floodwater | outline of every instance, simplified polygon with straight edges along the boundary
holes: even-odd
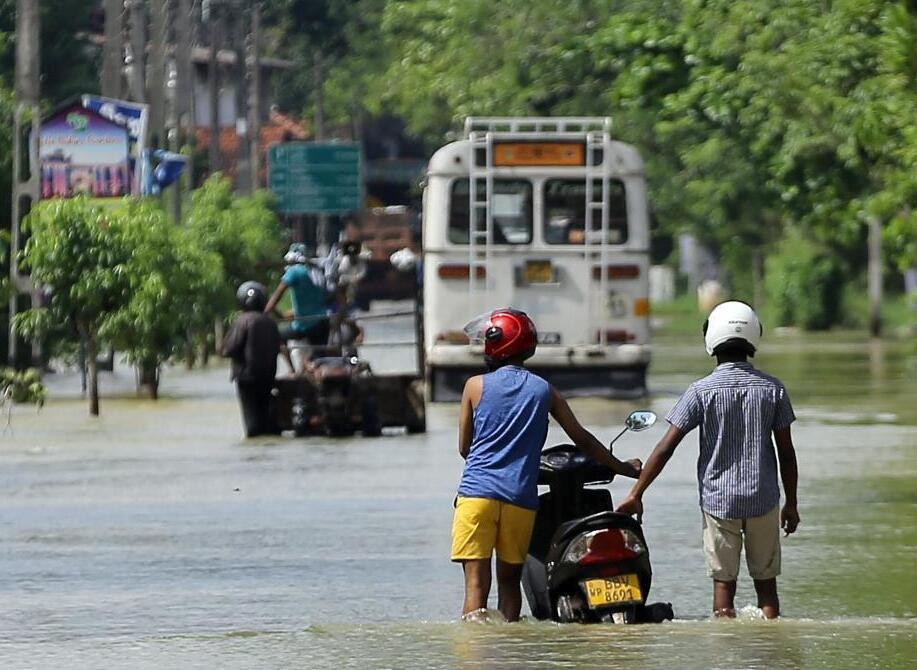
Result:
[[[133,385],[133,372],[122,366],[103,381],[102,417],[91,420],[79,395],[79,380],[70,373],[49,376],[52,399],[41,412],[19,407],[0,428],[0,540],[0,664],[4,668],[359,668],[527,669],[532,668],[908,668],[917,666],[917,363],[912,345],[835,336],[768,340],[757,363],[786,381],[799,417],[794,429],[801,470],[799,532],[784,541],[784,572],[779,584],[785,617],[774,623],[757,619],[751,582],[740,576],[737,621],[710,621],[710,584],[704,572],[694,477],[696,437],[688,437],[646,497],[645,527],[654,567],[652,599],[673,602],[678,621],[654,626],[587,626],[541,623],[478,625],[457,623],[462,591],[461,571],[448,561],[451,502],[462,464],[456,450],[456,406],[440,404],[429,407],[429,433],[366,439],[240,439],[240,422],[225,368],[166,372],[158,403],[116,397]],[[572,405],[582,421],[603,439],[613,437],[629,411],[645,406],[663,415],[686,384],[709,369],[699,342],[661,339],[651,372],[652,397],[641,403],[577,399]],[[649,431],[623,436],[615,450],[622,457],[645,457],[665,429],[661,423]],[[391,347],[374,352],[380,366],[410,365],[411,355],[395,359]],[[372,326],[369,337],[384,340],[398,330]],[[629,488],[626,480],[611,485],[617,499]],[[553,427],[548,443],[564,439]]]

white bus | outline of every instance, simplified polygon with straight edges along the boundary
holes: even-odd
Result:
[[[649,223],[643,163],[635,147],[611,139],[609,118],[467,118],[464,137],[439,149],[429,161],[423,207],[424,348],[429,395],[432,400],[458,400],[466,378],[483,370],[482,349],[467,340],[461,328],[474,316],[496,308],[510,306],[528,312],[538,327],[539,348],[527,365],[567,394],[638,398],[646,393],[646,372],[649,361]]]

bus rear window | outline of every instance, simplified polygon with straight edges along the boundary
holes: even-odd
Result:
[[[544,241],[549,244],[583,244],[586,240],[585,224],[586,220],[586,180],[564,179],[549,179],[544,184]],[[608,244],[622,244],[627,241],[628,232],[625,190],[622,182],[612,178],[608,184]],[[602,203],[602,189],[600,180],[594,180],[591,197],[593,203]],[[596,206],[593,211],[593,220],[591,228],[599,229],[601,225],[601,208]]]
[[[491,197],[492,229],[493,244],[529,244],[532,240],[532,208],[533,191],[532,184],[527,180],[518,180],[494,179]],[[469,192],[470,182],[466,179],[459,179],[453,183],[451,193],[448,238],[452,244],[469,244]],[[485,230],[485,210],[481,206],[477,211],[477,229]],[[483,199],[486,186],[485,179],[478,179],[476,185],[478,196]]]

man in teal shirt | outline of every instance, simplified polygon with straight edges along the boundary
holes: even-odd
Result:
[[[318,268],[310,265],[304,244],[293,244],[283,259],[289,264],[279,284],[264,309],[265,313],[272,313],[285,292],[288,288],[292,290],[293,311],[284,316],[293,317],[289,327],[281,329],[281,336],[287,340],[305,340],[314,347],[326,347],[331,328],[327,314],[327,296],[324,286],[322,271]]]

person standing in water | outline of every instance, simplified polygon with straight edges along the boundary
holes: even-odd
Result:
[[[463,617],[486,608],[492,580],[491,557],[496,551],[496,572],[499,610],[508,621],[518,621],[522,603],[520,580],[533,529],[538,501],[537,483],[541,452],[547,436],[549,414],[555,418],[570,438],[587,456],[624,476],[638,477],[641,465],[638,459],[623,462],[614,457],[592,434],[580,425],[566,401],[548,382],[524,368],[524,362],[534,354],[537,341],[536,326],[525,313],[514,309],[498,309],[471,322],[464,329],[470,338],[484,341],[485,361],[490,372],[470,378],[465,384],[461,401],[459,425],[459,452],[465,463],[454,507],[451,559],[462,564],[465,583]]]
[[[246,437],[280,433],[271,413],[272,391],[276,374],[278,353],[283,353],[290,370],[295,371],[288,351],[282,340],[276,323],[262,311],[267,301],[266,290],[262,283],[247,281],[240,285],[237,291],[237,299],[242,311],[230,327],[222,343],[221,355],[231,359],[231,379],[235,381],[245,429]]]
[[[642,495],[660,473],[685,435],[699,426],[700,452],[697,465],[700,503],[703,519],[703,544],[708,573],[713,580],[713,615],[734,617],[736,587],[743,542],[747,567],[756,589],[758,606],[766,618],[776,618],[780,612],[776,579],[781,569],[780,528],[788,535],[795,532],[800,521],[797,506],[797,463],[790,427],[795,417],[786,388],[779,380],[754,368],[747,359],[755,355],[763,329],[753,309],[743,302],[729,301],[716,306],[703,326],[707,354],[717,357],[717,365],[711,374],[691,384],[666,417],[671,425],[652,453],[636,484],[615,511],[643,517]],[[783,482],[785,501],[781,510],[778,471]]]

